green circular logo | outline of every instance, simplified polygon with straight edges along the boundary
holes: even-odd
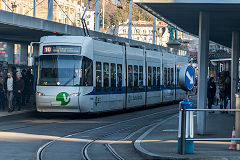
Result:
[[[69,94],[65,92],[62,92],[58,94],[56,98],[56,101],[61,101],[61,105],[64,106],[68,104],[69,104],[70,100],[70,98]]]

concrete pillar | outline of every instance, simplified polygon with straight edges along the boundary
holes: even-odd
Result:
[[[12,43],[8,42],[7,45],[6,53],[7,55],[7,60],[8,64],[14,64],[14,43]]]
[[[47,18],[49,21],[53,21],[53,0],[48,0],[48,14]]]
[[[132,0],[129,0],[129,16],[128,29],[128,39],[132,39]]]
[[[34,6],[36,6],[35,2],[36,4],[35,0],[33,0],[33,17],[37,16],[36,15],[36,7]]]
[[[198,69],[199,67],[198,76],[198,91],[197,108],[200,109],[206,109],[207,97],[207,84],[208,66],[209,46],[209,13],[204,12],[200,12],[199,21],[199,47],[200,51],[198,55],[198,65],[199,63]],[[198,112],[197,115],[197,128],[198,134],[205,134],[206,130],[206,112]]]
[[[239,61],[239,32],[232,32],[232,52],[231,59],[232,57],[231,70],[231,105],[234,110],[236,107],[236,102],[235,95],[237,92],[238,77]]]
[[[96,0],[96,4],[95,17],[95,31],[98,31],[99,33],[100,21],[100,0]]]
[[[20,60],[20,64],[23,65],[27,65],[28,55],[28,45],[26,44],[21,44]]]
[[[153,16],[153,39],[152,43],[155,44],[156,44],[156,18],[157,17]]]

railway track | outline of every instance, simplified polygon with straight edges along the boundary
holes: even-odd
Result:
[[[124,132],[130,132],[130,134],[124,138],[118,140],[126,140],[132,137],[136,134],[152,126],[156,123],[158,123],[158,121],[157,120],[166,118],[172,115],[177,113],[177,108],[173,108],[175,109],[170,109],[153,113],[146,115],[117,122],[110,124],[87,130],[73,133],[74,134],[67,135],[54,140],[50,141],[39,148],[37,152],[37,160],[44,160],[43,157],[43,152],[49,147],[55,143],[65,138],[69,138],[75,136],[80,136],[84,134],[89,134],[93,132],[101,131],[102,130],[107,130],[105,131],[99,135],[94,136],[93,138],[86,143],[82,149],[81,153],[82,155],[82,159],[88,160],[92,160],[89,154],[89,148],[90,148],[98,141],[113,135],[118,134]],[[114,148],[109,143],[105,143],[104,145],[112,156],[119,160],[123,160],[124,158],[114,150]],[[114,127],[113,131],[109,132],[109,128],[110,129]],[[152,118],[154,120],[147,120],[145,119],[150,119]],[[124,125],[129,127],[126,127],[122,128]],[[137,123],[140,122],[142,123]]]

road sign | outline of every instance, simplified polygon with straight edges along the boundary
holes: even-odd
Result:
[[[192,66],[186,65],[188,66],[185,66],[180,69],[179,76],[179,83],[182,89],[186,91],[189,91],[193,89],[195,82],[195,74],[194,70]]]

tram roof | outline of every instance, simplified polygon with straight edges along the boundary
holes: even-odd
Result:
[[[240,0],[181,0],[133,0],[133,2],[140,6],[160,19],[164,20],[169,23],[175,25],[179,28],[194,35],[198,35],[199,29],[199,15],[200,11],[208,12],[210,15],[210,40],[228,47],[232,47],[231,46],[232,31],[240,31]]]

